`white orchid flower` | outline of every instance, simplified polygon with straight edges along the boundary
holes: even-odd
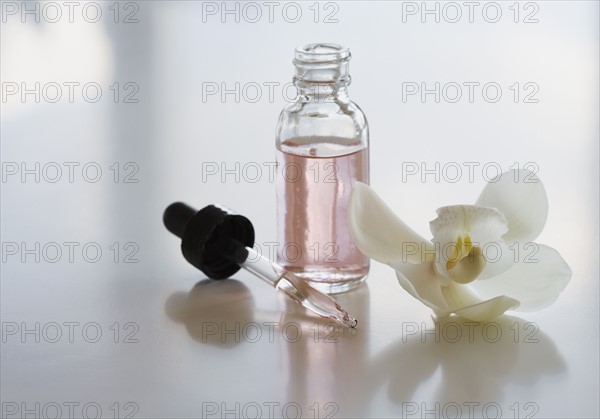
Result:
[[[474,321],[489,321],[509,310],[534,311],[548,306],[556,300],[571,278],[572,270],[555,249],[532,242],[542,230],[547,219],[548,205],[545,189],[538,177],[526,170],[513,170],[501,174],[486,185],[475,205],[456,205],[439,208],[436,219],[429,223],[433,239],[429,241],[419,235],[394,214],[378,195],[367,184],[357,183],[353,188],[349,212],[349,224],[355,244],[366,256],[395,268],[399,284],[413,296],[429,307],[441,318],[453,314]]]

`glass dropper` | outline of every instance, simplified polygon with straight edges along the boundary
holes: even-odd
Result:
[[[252,224],[247,218],[233,212],[227,208],[210,205],[198,211],[183,203],[178,202],[170,205],[164,212],[163,221],[168,230],[182,239],[181,248],[185,259],[213,279],[226,279],[242,268],[261,279],[320,317],[330,319],[352,328],[356,327],[358,322],[331,297],[313,288],[300,278],[264,257],[254,249],[254,230]]]

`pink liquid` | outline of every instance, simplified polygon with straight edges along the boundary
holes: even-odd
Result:
[[[352,241],[347,222],[347,213],[352,187],[356,181],[368,183],[369,179],[368,160],[368,148],[343,154],[343,150],[355,148],[344,144],[334,138],[311,138],[311,143],[315,145],[303,144],[308,138],[285,141],[283,149],[295,146],[308,155],[293,154],[277,151],[278,171],[277,181],[279,250],[278,255],[278,263],[299,276],[309,281],[311,285],[323,291],[332,293],[346,291],[358,285],[364,280],[369,268],[369,259],[358,250]],[[329,157],[331,153],[342,154]]]

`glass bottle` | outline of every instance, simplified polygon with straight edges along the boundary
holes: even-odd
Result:
[[[369,259],[360,252],[353,243],[348,226],[347,213],[352,187],[356,181],[369,183],[369,136],[366,118],[361,109],[349,99],[347,89],[350,83],[349,68],[350,53],[348,49],[336,44],[309,44],[295,50],[294,64],[295,68],[294,83],[298,91],[297,99],[285,107],[279,117],[276,140],[278,170],[277,181],[278,263],[287,270],[308,281],[311,286],[328,293],[344,292],[357,286],[365,280],[369,267]]]

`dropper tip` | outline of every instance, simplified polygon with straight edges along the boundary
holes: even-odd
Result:
[[[343,323],[351,328],[356,328],[358,321],[356,318],[349,316],[345,316],[344,320],[343,318]]]

